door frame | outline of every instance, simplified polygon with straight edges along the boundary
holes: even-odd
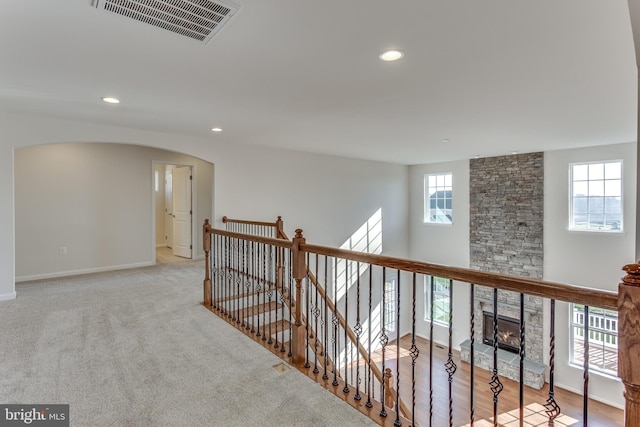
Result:
[[[151,210],[151,231],[152,239],[151,250],[153,263],[155,266],[156,260],[156,200],[157,194],[155,190],[155,170],[157,165],[173,165],[177,167],[190,167],[192,174],[192,186],[191,190],[192,210],[192,219],[191,242],[192,250],[190,259],[196,259],[197,255],[197,248],[193,241],[198,235],[198,225],[194,219],[196,218],[197,206],[197,166],[192,163],[179,163],[162,160],[153,160],[151,167],[151,187],[150,189],[152,197]],[[164,181],[164,175],[160,178]]]

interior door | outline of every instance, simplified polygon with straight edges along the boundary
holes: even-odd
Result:
[[[165,172],[165,207],[164,211],[165,243],[167,247],[172,248],[173,246],[173,201],[172,176],[173,166],[167,165]]]
[[[192,192],[191,167],[179,167],[173,169],[172,184],[173,193],[172,197],[173,205],[173,255],[189,258],[192,258]]]

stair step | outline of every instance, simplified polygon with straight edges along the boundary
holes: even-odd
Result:
[[[243,311],[241,307],[240,309],[235,311],[239,318],[244,315],[246,319],[247,318],[269,312],[275,310],[280,310],[283,304],[273,301],[270,303],[268,303],[245,307]]]

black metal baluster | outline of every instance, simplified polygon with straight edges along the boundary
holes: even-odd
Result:
[[[384,388],[385,386],[384,382],[385,368],[385,353],[386,347],[388,343],[388,338],[386,334],[385,321],[385,310],[386,300],[385,296],[386,292],[386,267],[383,267],[382,274],[382,310],[380,324],[381,322],[381,337],[380,335],[382,362],[382,371],[383,378],[381,382],[381,403],[382,408],[380,414],[381,417],[386,417],[387,415],[385,404],[385,392]]]
[[[218,258],[217,279],[217,289],[216,291],[217,295],[217,299],[216,308],[219,313],[222,309],[222,300],[224,280],[225,275],[224,270],[224,238],[221,236],[217,236],[217,241],[218,253],[217,260]]]
[[[433,375],[434,343],[433,345],[434,339],[434,276],[429,276],[430,292],[430,323],[429,354],[429,425],[433,425],[433,412],[434,408],[433,404],[434,400],[433,391],[434,391],[433,384]]]
[[[349,267],[350,261],[345,260],[345,315],[344,319],[345,323],[344,331],[345,355],[345,370],[344,381],[345,385],[343,389],[343,393],[349,393],[350,391],[348,384],[348,355],[349,351],[347,329],[348,331],[348,304],[349,282]]]
[[[236,276],[235,263],[236,253],[237,239],[231,237],[230,265],[229,267],[230,277],[229,296],[230,314],[231,321],[235,321],[236,319],[235,303],[236,301],[234,297],[234,288],[236,281]]]
[[[553,427],[555,418],[560,414],[560,408],[555,400],[554,384],[555,364],[555,300],[551,298],[550,303],[550,342],[549,373],[549,385],[548,398],[545,405],[545,411],[548,417],[548,425]]]
[[[315,291],[315,302],[313,310],[314,321],[315,329],[314,352],[314,368],[313,372],[316,374],[319,373],[318,364],[318,342],[320,339],[320,331],[318,325],[318,321],[320,313],[320,309],[318,305],[319,291],[318,289],[319,285],[318,281],[319,279],[318,271],[319,267],[319,256],[320,255],[316,254],[315,261],[315,276],[316,280]]]
[[[292,273],[289,276],[289,284],[287,297],[288,297],[290,305],[289,312],[289,323],[288,331],[289,333],[288,350],[287,357],[293,357],[292,348],[292,330],[293,324],[292,315],[295,304],[302,304],[303,301],[294,301],[293,298],[295,285]],[[281,349],[281,351],[284,351],[284,344]],[[283,315],[284,313],[284,303],[283,305]],[[292,260],[290,265],[294,265],[293,264]],[[300,311],[302,314],[302,307]],[[304,292],[304,289],[301,290]],[[283,333],[284,336],[284,330]]]
[[[494,287],[493,304],[493,372],[492,379],[490,383],[491,389],[493,393],[493,422],[495,427],[498,427],[498,397],[503,388],[503,386],[498,375],[498,289]]]
[[[251,242],[247,240],[245,251],[246,258],[244,263],[245,265],[245,298],[244,296],[245,304],[245,330],[250,330],[250,326],[249,322],[250,316],[251,292],[252,279],[250,271],[251,271],[252,258],[251,253]]]
[[[590,331],[589,306],[584,305],[584,354],[583,377],[583,412],[584,416],[583,421],[583,426],[588,426],[588,407],[589,369],[589,335]]]
[[[419,356],[419,350],[416,345],[416,302],[417,274],[413,272],[412,283],[412,315],[411,340],[412,344],[410,350],[410,354],[412,361],[412,374],[411,378],[412,384],[412,404],[411,417],[412,427],[416,425],[415,415],[416,399],[416,385],[415,370],[417,357]]]
[[[400,270],[397,270],[396,303],[396,323],[395,327],[396,333],[396,400],[395,404],[396,418],[394,422],[394,426],[400,426],[403,424],[400,420],[400,299],[401,277]]]
[[[324,303],[324,315],[323,326],[324,340],[323,344],[324,362],[324,370],[322,378],[325,380],[328,380],[328,350],[329,352],[328,346],[329,342],[328,335],[329,322],[328,309],[328,304],[327,300],[328,296],[328,260],[327,256],[324,256],[324,279],[323,283],[325,284]]]
[[[310,306],[311,300],[310,283],[309,272],[310,256],[307,251],[306,258],[306,263],[307,269],[305,277],[306,281],[305,309],[306,315],[305,327],[306,333],[306,343],[305,350],[306,354],[305,359],[305,368],[310,368],[309,358],[309,354],[310,340],[313,336],[313,334],[310,335],[309,321],[311,321],[310,314]],[[289,348],[291,354],[291,342]]]
[[[257,305],[259,305],[259,295],[256,303],[256,297],[258,294],[258,290],[256,284],[257,271],[256,264],[258,258],[256,252],[256,243],[252,241],[251,244],[251,281],[252,293],[251,298],[252,302],[251,309],[251,329],[250,331],[253,335],[256,331],[255,324],[256,324],[255,317],[256,313],[255,312]]]
[[[242,258],[241,262],[242,268],[241,273],[240,288],[244,291],[246,281],[247,277],[246,268],[246,240],[242,239]],[[241,318],[241,327],[245,328],[246,311],[245,313],[246,305],[246,295],[244,295],[239,292],[239,298],[241,298],[242,315]]]
[[[372,376],[371,365],[371,337],[373,325],[372,317],[372,286],[373,280],[372,278],[373,266],[369,264],[369,272],[368,295],[368,311],[369,315],[368,322],[368,357],[367,370],[368,374],[367,379],[367,401],[365,405],[366,407],[371,408],[373,405],[371,400],[373,391],[372,386],[372,381],[371,374]]]
[[[235,309],[234,313],[235,321],[238,325],[240,322],[240,302],[241,304],[240,295],[241,282],[240,269],[240,240],[236,239],[235,264],[234,270],[235,274],[235,293],[234,297],[235,305]]]
[[[448,375],[449,411],[449,426],[453,427],[453,390],[452,388],[453,376],[457,369],[457,367],[453,360],[452,354],[453,350],[452,340],[453,324],[453,281],[449,278],[449,305],[448,309],[449,313],[448,340],[448,357],[447,362],[445,365]]]
[[[210,270],[211,268],[212,291],[212,303],[211,307],[214,309],[217,309],[217,279],[217,271],[219,263],[218,258],[218,251],[217,247],[218,241],[218,235],[211,233],[211,263]]]
[[[267,296],[262,293],[262,286],[261,279],[259,275],[260,273],[261,251],[261,245],[257,242],[257,257],[256,266],[255,279],[257,283],[256,290],[258,303],[256,307],[256,336],[259,337],[261,336],[260,323],[260,306],[261,308],[260,301],[260,295],[263,295],[263,307],[264,305],[264,300]]]
[[[357,401],[361,400],[360,389],[360,385],[361,381],[359,364],[360,354],[359,350],[360,348],[360,338],[362,331],[362,327],[360,321],[360,262],[357,262],[356,267],[357,267],[356,280],[356,324],[354,328],[354,331],[356,335],[356,352],[357,356],[356,367],[356,393],[354,399]]]
[[[228,319],[232,317],[232,305],[231,291],[233,283],[232,259],[233,249],[233,239],[228,237],[227,242],[227,246],[226,250],[227,254],[226,261],[226,271],[225,294],[224,302],[225,306],[225,313]]]
[[[519,355],[520,359],[519,372],[519,423],[520,427],[523,427],[524,419],[524,372],[525,350],[525,312],[524,305],[525,297],[523,293],[520,293],[520,342]]]
[[[268,298],[268,304],[270,308],[272,305],[272,299],[274,291],[273,288],[274,281],[271,279],[267,285],[266,290]],[[267,342],[269,344],[273,344],[272,331],[272,310],[269,310],[268,319],[269,326],[268,331],[269,336]],[[277,346],[277,333],[276,335],[276,348]],[[276,253],[276,259],[277,257],[277,251]],[[271,251],[270,256],[271,258]]]
[[[220,247],[221,245],[221,261],[220,282],[220,299],[219,310],[222,316],[222,317],[226,316],[226,303],[225,299],[226,293],[227,271],[228,266],[227,264],[228,252],[228,248],[227,243],[229,238],[225,236],[221,238]]]
[[[280,351],[283,352],[285,351],[285,325],[284,323],[285,319],[284,310],[286,303],[286,299],[288,295],[289,288],[285,285],[288,281],[290,282],[291,277],[288,273],[286,279],[283,278],[282,287],[282,291],[280,295],[280,301],[281,305],[280,309],[281,335],[281,346]],[[289,255],[286,261],[290,261]]]
[[[261,278],[263,283],[262,287],[265,293],[270,286],[267,279],[267,246],[264,242],[262,245],[263,248],[262,253],[262,274]],[[266,299],[263,295],[263,301],[265,304],[263,308],[262,315],[262,329],[263,327],[262,336],[262,340],[265,341],[267,340],[267,312],[270,316],[271,305],[266,306]],[[258,233],[260,232],[260,228],[258,228]]]
[[[469,380],[470,388],[470,427],[474,427],[475,417],[475,396],[474,392],[475,380],[475,353],[474,355],[475,347],[475,285],[470,283],[470,382]]]
[[[338,364],[337,349],[338,328],[339,322],[338,317],[336,312],[337,308],[337,271],[338,267],[337,265],[337,261],[334,257],[334,279],[333,283],[334,303],[334,309],[332,312],[332,318],[333,330],[332,334],[333,354],[333,373],[334,375],[332,383],[333,386],[338,386],[337,375]]]

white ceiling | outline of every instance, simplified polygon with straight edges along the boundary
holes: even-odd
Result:
[[[435,162],[505,154],[636,141],[638,78],[627,0],[404,0],[400,1],[354,0],[295,1],[287,0],[232,0],[241,9],[208,44],[94,8],[90,0],[2,0],[0,7],[0,109],[197,136],[228,143],[258,145],[407,164]],[[377,55],[387,47],[405,50],[405,57],[396,63],[383,63]],[[116,96],[123,102],[109,106],[99,100],[104,96]],[[224,128],[222,133],[209,132],[214,125]]]

